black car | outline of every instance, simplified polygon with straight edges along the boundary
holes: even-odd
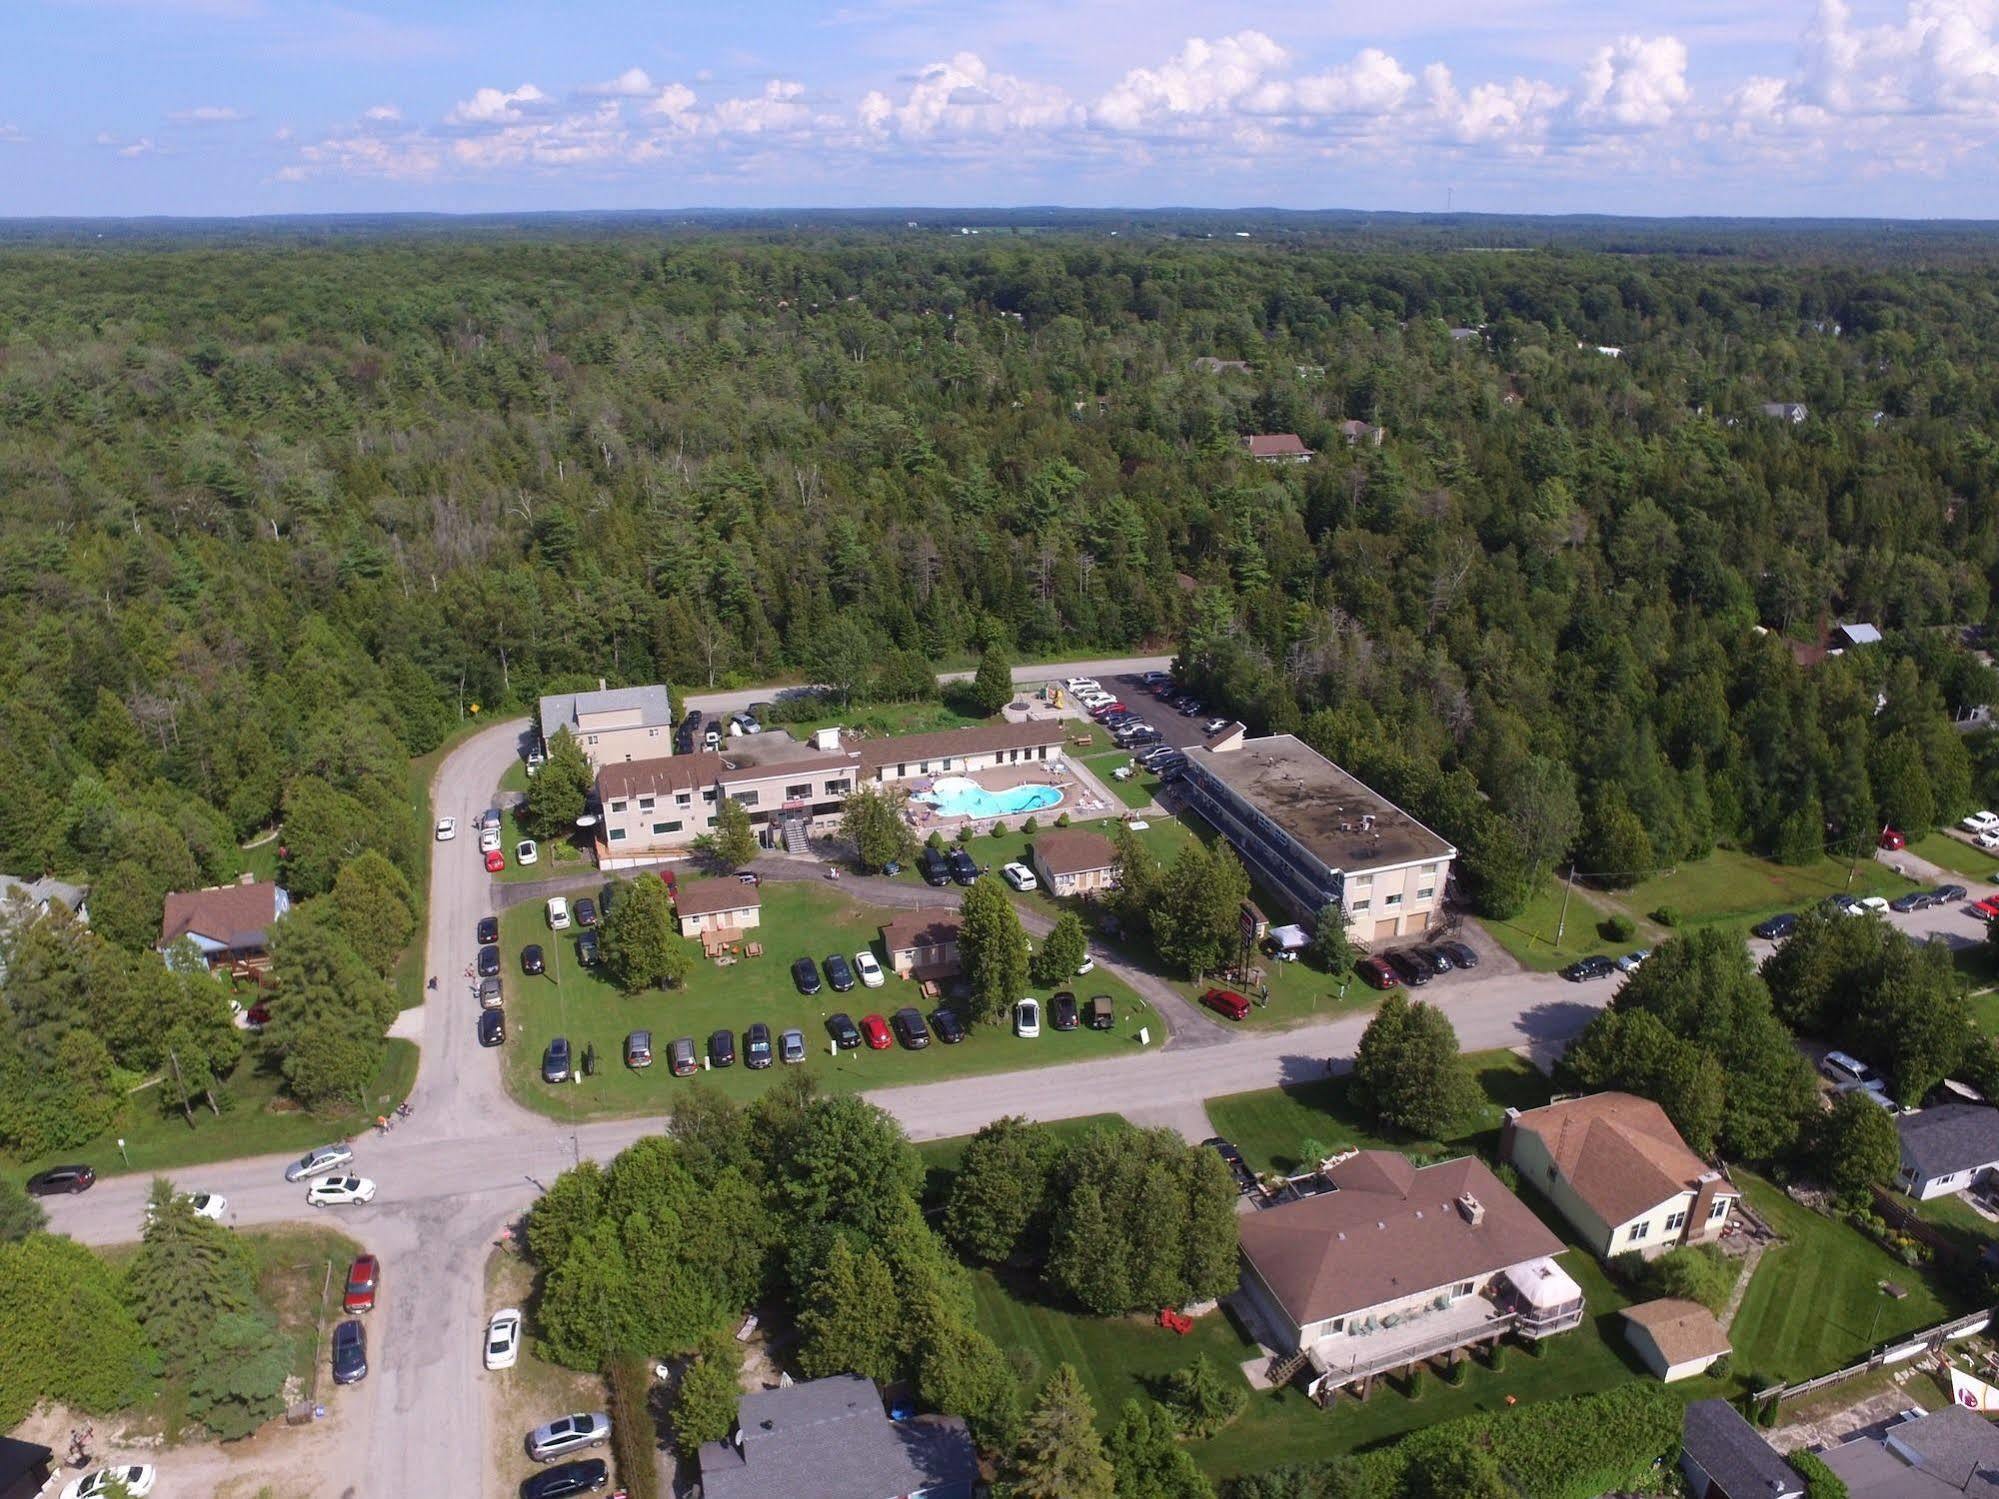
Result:
[[[1561,970],[1561,976],[1569,981],[1578,982],[1608,977],[1616,972],[1615,963],[1609,958],[1600,954],[1591,954],[1580,959]]]
[[[501,972],[502,960],[500,951],[496,944],[480,947],[477,957],[477,973],[481,978],[497,976]]]
[[[503,1044],[505,1037],[505,1018],[503,1008],[482,1009],[478,1021],[477,1036],[481,1047],[495,1047]]]
[[[608,1464],[603,1459],[587,1459],[560,1464],[547,1468],[523,1481],[520,1488],[521,1499],[566,1499],[570,1496],[602,1490],[609,1482]]]
[[[499,924],[496,916],[488,915],[480,918],[476,931],[476,942],[482,946],[492,946],[499,942]]]
[[[762,1022],[755,1022],[745,1031],[743,1039],[743,1054],[746,1067],[758,1070],[770,1067],[773,1061],[772,1040],[769,1026]]]
[[[1934,893],[1939,903],[1950,903],[1964,900],[1968,897],[1968,892],[1965,887],[1955,884],[1946,884],[1936,888]]]
[[[710,1034],[707,1045],[710,1067],[721,1068],[732,1066],[736,1059],[734,1033],[727,1029],[719,1029]]]
[[[836,1012],[825,1021],[826,1028],[840,1049],[853,1049],[859,1047],[861,1039],[860,1033],[849,1015],[844,1012]]]
[[[615,882],[607,882],[600,892],[597,901],[599,916],[600,921],[608,917],[611,910],[616,887]]]
[[[1477,967],[1479,963],[1479,956],[1475,949],[1461,942],[1455,941],[1445,941],[1437,944],[1437,948],[1448,956],[1453,964],[1460,969],[1469,970]]]
[[[1197,699],[1191,699],[1180,705],[1179,710],[1182,715],[1188,717],[1199,717],[1206,713],[1205,706]]]
[[[571,1068],[571,1049],[567,1037],[557,1036],[549,1042],[542,1059],[541,1072],[544,1083],[555,1084],[568,1081]]]
[[[24,1187],[30,1195],[39,1196],[82,1193],[95,1182],[95,1169],[85,1163],[53,1167],[29,1177]]]
[[[922,877],[928,885],[940,887],[949,884],[952,876],[949,858],[942,850],[926,846],[919,855],[918,866]]]
[[[823,964],[828,981],[835,992],[846,993],[854,987],[856,981],[851,967],[844,955],[837,953],[827,955]]]
[[[1412,987],[1418,987],[1428,983],[1433,975],[1427,965],[1417,960],[1411,953],[1401,950],[1391,950],[1382,955],[1403,983]]]
[[[1247,1191],[1255,1186],[1255,1178],[1239,1149],[1226,1139],[1214,1136],[1203,1142],[1206,1147],[1214,1151],[1226,1164],[1237,1183],[1239,1191]]]
[[[1767,940],[1777,940],[1789,936],[1797,927],[1799,918],[1793,913],[1781,913],[1755,925],[1751,929],[1753,936]]]
[[[791,967],[792,978],[795,986],[802,995],[809,996],[818,994],[823,987],[817,967],[809,957],[800,957],[794,961]]]
[[[1904,913],[1924,910],[1937,903],[1937,897],[1933,891],[1911,891],[1889,902],[1889,906],[1892,911]]]
[[[522,949],[520,960],[523,973],[529,975],[539,975],[545,971],[545,963],[543,951],[538,944],[529,944]]]
[[[1079,1026],[1079,1008],[1076,995],[1070,991],[1060,991],[1053,995],[1049,1004],[1049,1019],[1051,1027],[1057,1031],[1072,1031]]]
[[[368,1372],[365,1328],[360,1320],[348,1319],[337,1324],[332,1339],[332,1375],[335,1385],[355,1384],[365,1378]]]
[[[599,913],[596,904],[588,897],[582,897],[575,901],[572,910],[574,920],[578,926],[585,928],[595,927],[599,921]]]
[[[578,961],[585,966],[595,966],[599,961],[601,954],[598,933],[594,930],[585,930],[579,934],[576,944]]]
[[[1088,1028],[1095,1030],[1111,1030],[1115,1023],[1115,1005],[1111,996],[1104,994],[1092,995],[1084,1009],[1084,1022]]]
[[[891,1018],[891,1026],[904,1049],[913,1050],[921,1049],[929,1045],[930,1035],[920,1011],[914,1007],[902,1007]]]
[[[948,856],[952,879],[961,886],[969,886],[975,883],[981,872],[976,862],[968,852],[961,847],[952,850]]]
[[[954,1045],[961,1041],[965,1034],[962,1024],[955,1013],[949,1009],[940,1007],[930,1016],[930,1025],[939,1041],[947,1045]]]
[[[1418,961],[1428,966],[1434,975],[1442,975],[1451,971],[1454,965],[1449,956],[1438,946],[1421,946],[1412,950],[1413,957]]]

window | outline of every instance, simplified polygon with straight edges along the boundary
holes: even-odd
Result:
[[[1457,1283],[1453,1288],[1451,1294],[1454,1299],[1460,1299],[1471,1295],[1475,1288],[1475,1281],[1467,1280]]]
[[[648,730],[648,738],[657,738],[659,732],[656,728]]]
[[[1328,1325],[1327,1330],[1330,1333],[1337,1333],[1343,1331],[1345,1326],[1345,1317],[1333,1318]]]
[[[1349,908],[1351,913],[1357,914],[1369,911],[1371,904],[1371,900],[1365,899],[1352,901]]]
[[[852,792],[852,782],[848,779],[829,780],[825,785],[825,794],[829,796],[844,796]]]
[[[1708,1217],[1709,1222],[1719,1221],[1730,1211],[1731,1199],[1725,1198],[1717,1198],[1711,1205]]]
[[[1635,1224],[1629,1230],[1629,1238],[1633,1243],[1646,1239],[1649,1234],[1650,1226],[1649,1219]]]
[[[676,792],[675,802],[677,807],[684,809],[691,806],[692,797],[691,792],[685,791]]]
[[[1435,893],[1434,885],[1418,889],[1417,896],[1418,901],[1426,901],[1432,899]]]
[[[919,763],[919,774],[924,775],[930,774],[931,770],[930,762],[926,760]]]
[[[709,804],[714,804],[717,800],[717,792],[711,788],[705,789],[701,793],[703,801]]]
[[[679,832],[683,826],[680,820],[656,822],[652,825],[652,832],[656,835],[665,835]]]
[[[654,810],[656,798],[652,795],[644,795],[638,798],[638,810],[642,813],[647,813]]]
[[[1390,907],[1399,906],[1403,900],[1403,894],[1398,892],[1385,897],[1384,901],[1384,905]]]
[[[731,793],[731,798],[746,808],[757,806],[759,802],[760,792],[753,790]]]
[[[608,840],[613,843],[625,840],[627,835],[625,830],[621,828],[614,828],[609,830],[608,835]]]
[[[1669,1213],[1664,1224],[1664,1231],[1670,1234],[1682,1228],[1685,1224],[1687,1215],[1684,1210],[1676,1210]]]
[[[1362,874],[1353,877],[1347,882],[1358,890],[1371,890],[1374,878],[1372,874]]]
[[[609,805],[609,810],[615,814],[620,814],[626,811],[627,805],[626,799],[620,798],[612,801]]]
[[[809,798],[812,793],[811,783],[800,783],[786,786],[784,795],[787,800],[803,800]]]

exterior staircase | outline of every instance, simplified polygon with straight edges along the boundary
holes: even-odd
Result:
[[[799,855],[809,854],[810,848],[809,839],[803,819],[796,817],[788,817],[783,820],[782,829],[783,846],[788,853]]]
[[[1267,1373],[1272,1388],[1282,1390],[1309,1362],[1309,1351],[1301,1350],[1288,1356],[1273,1358]]]

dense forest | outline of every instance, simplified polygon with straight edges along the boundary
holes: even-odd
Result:
[[[1605,254],[1616,226],[1512,254],[1449,245],[1431,227],[1287,233],[1281,242],[1068,232],[976,237],[838,224],[803,233],[542,227],[533,233],[312,233],[11,243],[0,258],[0,870],[89,881],[95,933],[12,969],[0,1070],[19,1080],[156,1065],[157,1035],[102,1026],[87,996],[98,950],[149,946],[165,891],[235,876],[245,840],[282,822],[285,882],[329,919],[299,923],[289,980],[302,992],[380,983],[395,954],[358,951],[380,904],[415,905],[423,837],[406,800],[407,757],[434,749],[476,704],[490,714],[599,677],[703,687],[891,663],[1160,647],[1252,727],[1294,730],[1412,805],[1461,845],[1464,890],[1485,911],[1510,911],[1559,863],[1614,883],[1727,842],[1794,860],[1957,815],[1999,786],[1951,717],[1999,694],[1968,642],[1987,621],[1999,544],[1999,306],[1985,241],[1963,229],[1920,271],[1867,226],[1714,247],[1688,228],[1690,254]],[[371,1035],[311,1064],[304,1095],[351,1093],[380,1045]],[[1297,468],[1250,462],[1242,436],[1295,431],[1319,456]],[[1878,623],[1883,644],[1815,660],[1835,620]],[[1766,415],[1764,402],[1803,403],[1802,421]]]

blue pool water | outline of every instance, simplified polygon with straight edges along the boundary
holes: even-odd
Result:
[[[984,818],[1015,815],[1055,806],[1064,795],[1058,787],[1046,785],[1023,785],[997,792],[989,791],[967,777],[942,777],[935,782],[931,791],[918,793],[912,799],[934,806],[942,815]]]

